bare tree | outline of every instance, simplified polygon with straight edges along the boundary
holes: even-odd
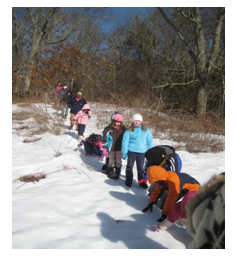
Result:
[[[165,20],[174,30],[178,35],[190,56],[195,64],[196,68],[196,72],[198,81],[196,85],[197,85],[198,94],[197,95],[197,112],[199,116],[203,116],[206,114],[207,100],[208,80],[210,73],[214,66],[216,60],[219,53],[219,45],[222,26],[225,15],[225,8],[223,7],[218,8],[217,14],[215,18],[215,25],[212,40],[211,51],[206,51],[210,46],[206,45],[204,33],[203,22],[201,16],[199,7],[191,8],[176,8],[176,12],[177,12],[185,18],[187,23],[189,23],[196,40],[194,44],[197,47],[195,48],[188,43],[188,37],[185,33],[181,31],[181,27],[176,24],[176,22],[170,19],[162,8],[158,7],[159,12],[161,13]],[[194,50],[194,49],[196,49],[196,54]]]
[[[24,9],[25,15],[24,19],[19,20],[17,16],[18,12],[22,11],[21,8],[13,8],[13,48],[16,45],[18,40],[24,35],[29,35],[29,47],[27,51],[29,53],[27,63],[25,70],[24,91],[28,91],[30,85],[31,67],[33,66],[35,58],[42,48],[49,45],[54,44],[60,43],[69,38],[69,37],[78,27],[81,23],[85,22],[87,18],[96,13],[100,8],[68,8],[67,10],[63,8],[53,7],[50,8],[46,7],[27,7],[22,9]]]

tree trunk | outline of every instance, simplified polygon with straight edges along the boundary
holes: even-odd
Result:
[[[29,91],[30,83],[31,79],[30,81],[30,76],[28,75],[26,75],[24,81],[24,86],[23,91],[25,92]]]
[[[73,86],[75,79],[73,78],[71,78],[71,81],[69,87],[70,90],[73,91]]]
[[[199,82],[197,86],[198,93],[197,94],[197,114],[200,118],[206,115],[207,100],[208,78],[212,67],[217,57],[219,49],[220,34],[223,21],[225,14],[225,8],[219,8],[219,12],[216,18],[216,21],[214,33],[213,43],[210,56],[208,57],[206,53],[206,49],[203,28],[203,24],[201,18],[200,11],[200,7],[189,8],[183,8],[179,9],[179,13],[184,17],[187,18],[187,21],[194,25],[194,33],[196,40],[195,46],[197,47],[197,54],[193,52],[192,48],[189,45],[184,36],[181,32],[179,28],[169,19],[162,8],[157,7],[167,23],[170,25],[179,36],[183,44],[195,63],[197,75]],[[187,12],[183,12],[186,9]]]
[[[197,100],[197,113],[198,117],[204,117],[206,115],[207,99],[207,89],[204,84],[204,86],[200,86],[198,89]]]

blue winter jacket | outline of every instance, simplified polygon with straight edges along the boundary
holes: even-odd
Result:
[[[138,126],[139,127],[134,126],[134,131],[130,131],[128,130],[124,133],[122,143],[122,155],[125,155],[129,152],[127,151],[139,153],[144,153],[149,149],[153,147],[153,138],[151,133],[149,129],[148,128],[144,131],[140,128],[142,128],[142,125]]]
[[[68,103],[69,105],[70,103],[71,107],[70,113],[77,114],[81,109],[82,111],[82,107],[86,104],[87,104],[87,101],[85,99],[81,98],[78,101],[77,97],[72,97]]]

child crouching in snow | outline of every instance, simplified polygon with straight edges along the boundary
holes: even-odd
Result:
[[[84,143],[84,148],[86,152],[86,156],[88,156],[94,154],[99,156],[99,160],[102,161],[104,157],[103,150],[102,141],[99,139],[103,137],[99,135],[93,133],[93,134],[81,141],[78,145],[79,148],[81,148]]]
[[[81,110],[74,116],[73,124],[77,123],[76,122],[77,119],[78,121],[78,134],[79,140],[83,140],[84,138],[85,127],[86,127],[89,117],[91,117],[92,113],[88,104],[85,104]]]
[[[186,223],[187,219],[186,214],[186,209],[185,207],[188,202],[189,202],[193,195],[197,193],[197,191],[189,191],[189,192],[185,194],[182,200],[182,201],[176,203],[173,207],[165,220],[164,220],[159,224],[157,226],[155,225],[152,226],[152,230],[156,232],[160,232],[164,231],[170,227],[174,224],[179,220],[183,225],[186,229]]]

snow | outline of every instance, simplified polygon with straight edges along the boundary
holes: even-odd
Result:
[[[157,219],[162,215],[157,207],[153,207],[153,212],[142,213],[141,210],[146,207],[149,201],[147,190],[137,186],[137,179],[136,166],[134,166],[134,180],[131,188],[125,187],[125,175],[126,161],[123,160],[122,172],[119,180],[108,179],[106,175],[101,172],[101,168],[104,163],[98,160],[96,156],[86,158],[84,148],[79,149],[76,129],[68,130],[69,118],[65,121],[65,133],[57,136],[49,133],[34,136],[41,139],[37,141],[28,143],[22,141],[27,138],[22,131],[16,129],[23,125],[14,120],[12,125],[13,129],[12,142],[12,249],[19,249],[183,249],[187,248],[192,239],[179,222],[165,232],[155,234],[151,229],[152,225],[157,224]],[[178,151],[183,163],[182,172],[188,173],[195,178],[202,184],[206,182],[214,175],[225,171],[225,151],[218,153],[189,153],[185,151]],[[98,103],[89,103],[92,110],[102,111],[106,108],[108,116],[106,121],[101,122],[96,111],[86,125],[85,138],[92,133],[102,133],[103,128],[110,120],[111,114],[116,110],[114,106],[104,106]],[[46,174],[46,178],[34,183],[24,183],[16,179],[21,176],[40,172]],[[154,144],[173,144],[169,141],[154,139]],[[18,112],[24,108],[14,104],[11,112]],[[48,108],[55,117],[55,111],[50,104]],[[23,123],[30,125],[33,121],[29,119]],[[61,155],[56,157],[58,151]],[[125,119],[125,125],[129,124]]]

